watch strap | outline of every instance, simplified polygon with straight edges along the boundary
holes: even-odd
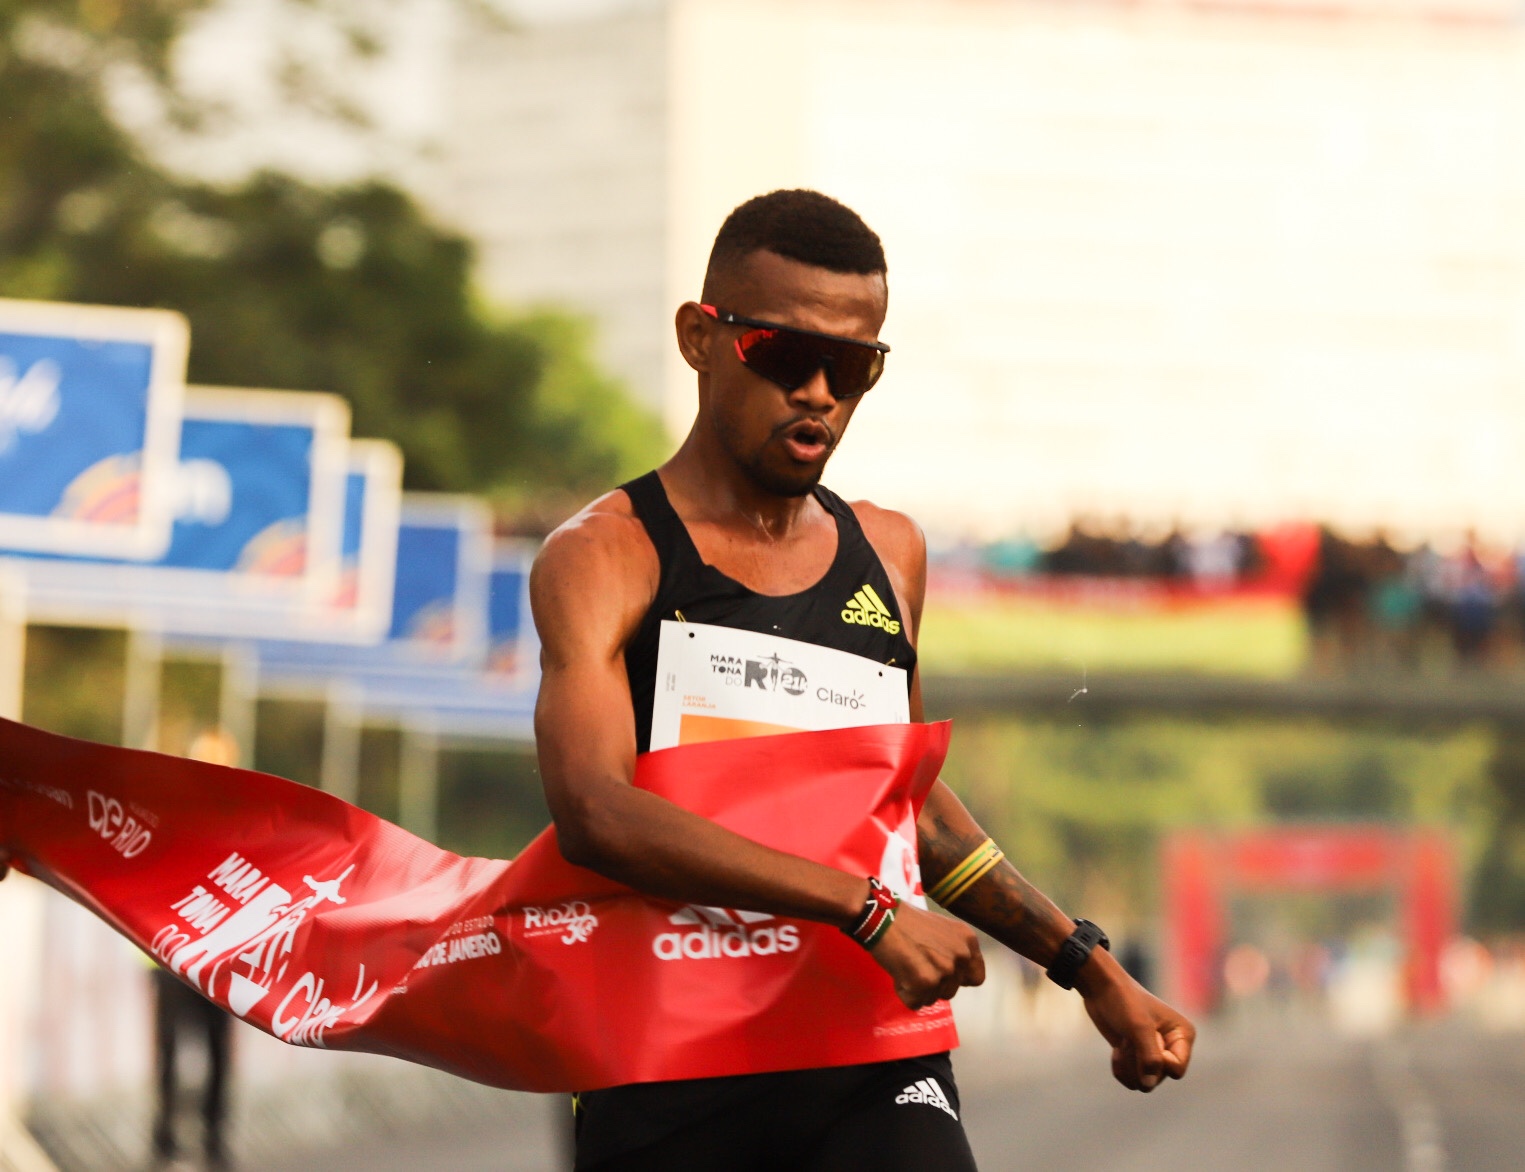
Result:
[[[1076,928],[1063,943],[1053,961],[1045,971],[1050,980],[1064,989],[1073,989],[1079,969],[1086,961],[1095,947],[1100,946],[1110,950],[1110,941],[1104,931],[1096,924],[1086,919],[1075,919]]]

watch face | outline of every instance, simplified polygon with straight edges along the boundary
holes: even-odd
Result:
[[[1097,945],[1110,950],[1110,941],[1105,931],[1093,922],[1085,919],[1076,919],[1077,927],[1075,936],[1080,936],[1083,931],[1094,940],[1093,947]]]

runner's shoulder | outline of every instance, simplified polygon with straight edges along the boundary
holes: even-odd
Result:
[[[534,577],[541,585],[556,588],[564,585],[573,589],[630,591],[639,595],[653,592],[660,570],[657,554],[625,491],[616,488],[591,502],[557,528],[546,539],[535,561]]]
[[[907,514],[880,506],[866,499],[849,502],[866,536],[881,559],[913,578],[919,578],[924,575],[926,555],[926,543],[923,531],[917,522]]]

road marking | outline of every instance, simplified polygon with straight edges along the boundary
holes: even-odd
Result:
[[[1446,1172],[1448,1161],[1438,1111],[1414,1071],[1411,1052],[1406,1043],[1392,1042],[1373,1048],[1373,1065],[1376,1082],[1398,1122],[1402,1141],[1405,1172]]]

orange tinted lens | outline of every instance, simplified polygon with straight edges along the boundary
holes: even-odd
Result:
[[[872,388],[882,374],[885,354],[870,347],[841,343],[828,366],[828,382],[833,394],[839,399],[855,397]]]
[[[883,370],[883,354],[874,348],[782,329],[753,329],[737,339],[736,350],[742,362],[761,376],[790,391],[804,385],[819,369],[826,368],[830,392],[839,399],[853,397],[870,389]]]

